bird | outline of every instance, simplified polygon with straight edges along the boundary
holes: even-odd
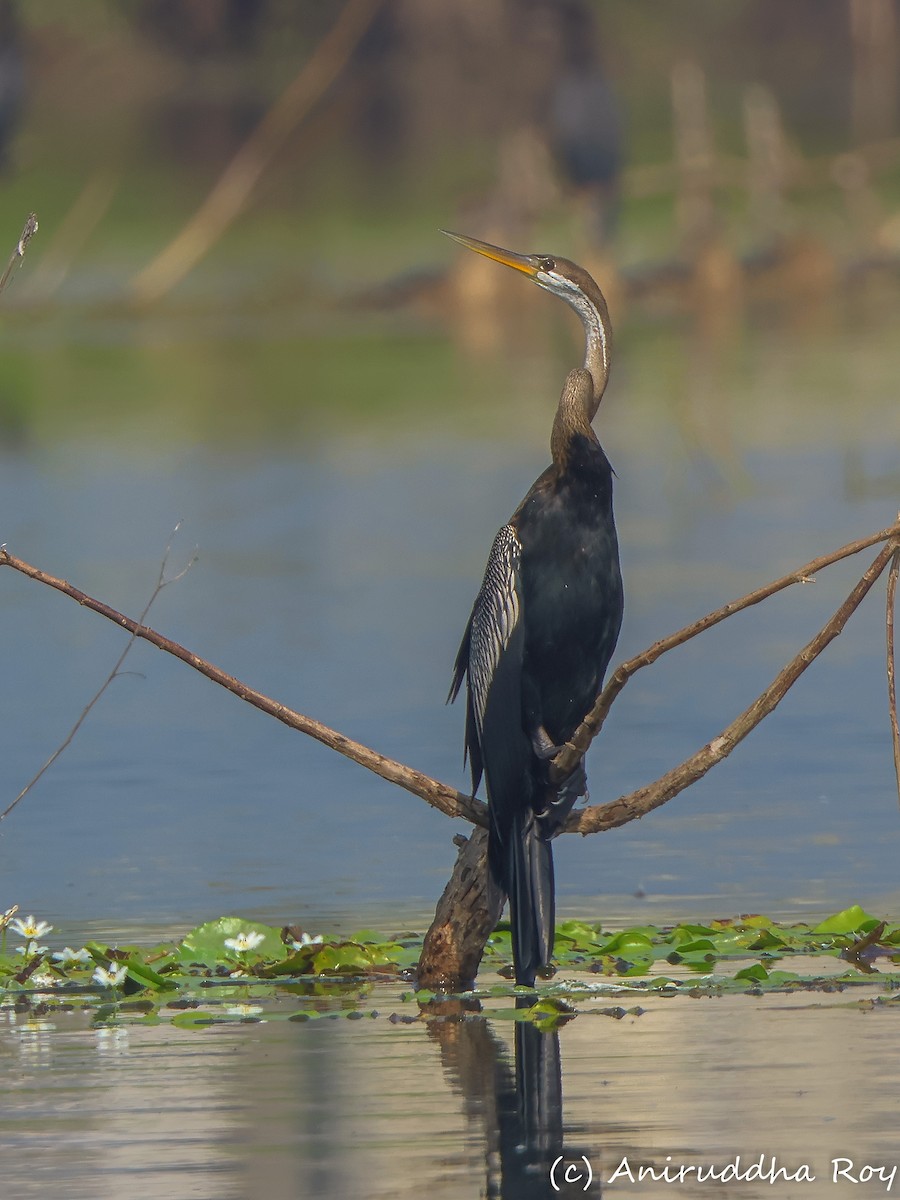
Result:
[[[473,797],[484,776],[488,801],[488,865],[493,882],[509,897],[515,983],[533,988],[537,973],[549,967],[554,938],[555,892],[551,840],[562,828],[576,800],[588,791],[583,761],[562,781],[551,780],[549,762],[573,734],[596,700],[621,628],[624,599],[613,505],[613,470],[592,426],[609,377],[611,330],[607,306],[599,287],[584,269],[563,257],[518,254],[469,237],[443,231],[466,247],[524,273],[540,287],[566,301],[580,316],[585,332],[584,365],[567,373],[551,432],[551,465],[540,475],[493,542],[485,573],[456,657],[448,702],[455,700],[466,681],[465,751],[470,763]]]

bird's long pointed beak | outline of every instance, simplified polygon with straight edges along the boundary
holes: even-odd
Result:
[[[539,272],[532,256],[516,253],[493,245],[468,236],[445,230],[439,231],[466,247],[493,260],[515,269],[533,277]]]

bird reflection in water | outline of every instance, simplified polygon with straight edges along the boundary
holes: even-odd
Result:
[[[591,1155],[588,1147],[564,1145],[560,1045],[557,1031],[542,1031],[531,1020],[515,1021],[514,1061],[510,1063],[507,1043],[495,1034],[490,1019],[481,1013],[479,1001],[434,1001],[425,1006],[429,1034],[440,1046],[445,1073],[463,1097],[467,1118],[483,1125],[486,1180],[485,1195],[493,1200],[540,1200],[558,1195],[551,1181],[551,1170],[561,1155],[566,1162],[580,1162]],[[599,1183],[591,1183],[585,1192],[583,1182],[576,1187],[580,1194],[600,1195]],[[532,1000],[521,997],[516,1007],[528,1007]]]

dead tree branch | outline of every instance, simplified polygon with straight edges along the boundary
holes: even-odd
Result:
[[[38,222],[35,214],[31,213],[27,218],[20,237],[0,278],[0,294],[4,291],[10,282],[15,271],[22,261],[27,245],[38,229]]]
[[[616,695],[635,671],[732,614],[792,584],[809,580],[812,572],[880,542],[887,543],[841,607],[810,643],[788,664],[766,691],[716,738],[658,780],[626,796],[600,805],[591,805],[572,814],[565,831],[585,834],[620,826],[664,804],[722,760],[773,709],[803,671],[839,632],[900,546],[900,523],[815,560],[805,567],[723,607],[659,642],[618,669],[584,724],[588,724],[599,710],[602,719]],[[447,816],[465,819],[478,826],[487,826],[487,809],[483,803],[339,733],[311,717],[299,713],[252,688],[172,640],[55,577],[11,555],[5,547],[0,547],[0,565],[9,567],[64,594],[140,638],[169,653],[241,699],[296,730],[311,737],[390,782],[422,798]],[[556,765],[569,751],[568,746],[553,760]]]
[[[563,778],[573,769],[600,731],[614,702],[630,678],[642,668],[652,664],[664,653],[684,643],[736,613],[761,602],[794,584],[813,582],[815,574],[826,567],[878,544],[900,537],[900,522],[874,534],[847,544],[744,596],[728,603],[678,631],[655,642],[652,646],[619,666],[609,679],[593,707],[568,743],[552,761],[556,778]]]
[[[884,547],[836,613],[780,673],[765,691],[719,735],[686,760],[651,784],[615,801],[587,807],[569,818],[565,829],[585,834],[616,827],[646,815],[698,780],[723,759],[771,712],[810,664],[840,632],[896,552],[896,545],[893,541]]]
[[[886,656],[889,717],[891,728],[894,763],[898,789],[898,797],[900,797],[900,728],[898,724],[895,669],[896,658],[895,654],[894,621],[897,578],[900,571],[900,547],[893,554],[888,581],[886,607]]]
[[[137,638],[133,633],[106,679],[84,708],[66,737],[9,805],[0,814],[0,821],[4,820],[24,798],[45,773],[70,745],[90,712],[113,681],[120,673],[124,662]],[[181,525],[180,521],[173,531],[164,553],[155,587],[138,620],[142,623],[159,594],[166,586],[181,579],[196,561],[196,553],[185,567],[174,576],[167,578],[166,574],[173,541]]]
[[[57,578],[9,554],[5,547],[0,547],[0,566],[8,566],[33,579],[57,590],[141,639],[172,655],[234,695],[292,728],[313,738],[385,779],[413,793],[451,817],[460,817],[479,825],[487,825],[486,807],[482,803],[353,740],[312,718],[299,713],[259,692],[149,627],[124,615],[103,602],[89,596],[66,581]]]

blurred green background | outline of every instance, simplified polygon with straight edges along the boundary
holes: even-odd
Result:
[[[543,466],[559,384],[583,353],[577,321],[524,280],[441,239],[443,226],[518,249],[567,254],[590,267],[608,295],[616,332],[613,379],[596,426],[615,467],[627,603],[619,659],[746,590],[895,518],[900,490],[897,343],[900,171],[897,5],[892,0],[684,1],[352,0],[338,4],[213,0],[0,4],[0,243],[12,248],[30,210],[41,225],[0,305],[0,539],[21,555],[134,615],[148,599],[169,532],[181,518],[176,567],[199,545],[200,563],[153,608],[156,626],[255,686],[433,775],[463,787],[461,711],[443,708],[451,665],[493,535]],[[0,852],[9,898],[57,924],[198,921],[229,910],[357,926],[367,906],[422,922],[447,879],[456,827],[404,795],[265,720],[143,647],[60,762],[4,823]],[[896,808],[883,682],[883,613],[875,600],[769,721],[721,769],[651,819],[600,839],[563,839],[558,855],[561,905],[591,918],[655,904],[654,919],[763,907],[822,911],[895,897]],[[863,564],[850,563],[672,656],[628,689],[591,757],[592,799],[605,800],[650,780],[719,732],[844,598]],[[117,631],[20,578],[3,577],[0,606],[8,643],[0,708],[11,799],[59,743],[122,647]]]

